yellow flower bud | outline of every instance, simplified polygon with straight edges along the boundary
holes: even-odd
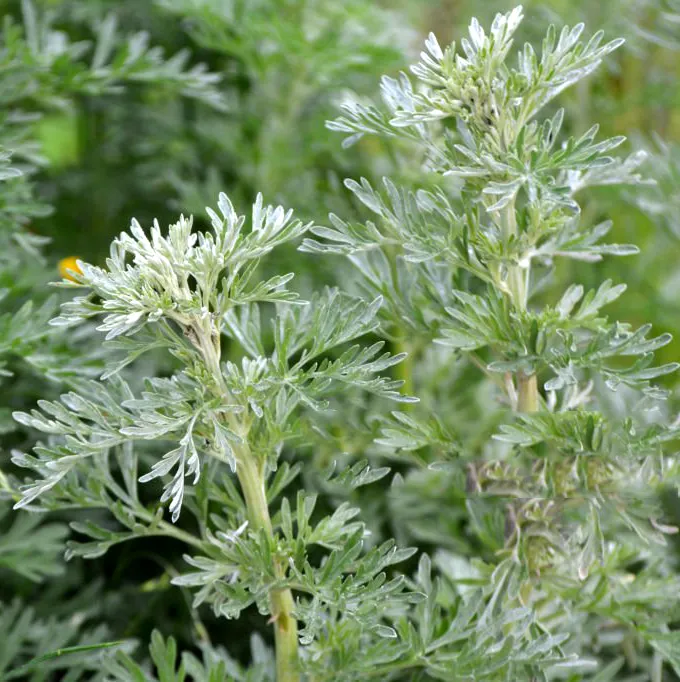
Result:
[[[76,281],[72,273],[83,274],[77,263],[78,258],[74,256],[69,256],[59,261],[58,268],[60,275],[65,279],[72,281]]]

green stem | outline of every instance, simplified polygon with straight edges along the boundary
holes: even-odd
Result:
[[[527,284],[529,269],[516,265],[510,265],[508,269],[507,286],[514,303],[519,310],[526,310],[528,289]],[[513,198],[500,212],[500,225],[504,239],[508,241],[513,237],[517,237],[518,229],[516,216],[515,203]]]
[[[231,428],[243,438],[243,443],[234,447],[234,454],[237,462],[236,473],[244,496],[250,528],[256,532],[263,530],[268,538],[273,541],[274,535],[266,493],[264,472],[251,452],[246,439],[247,431],[234,415],[226,415]],[[299,682],[300,678],[298,670],[298,633],[297,622],[293,614],[294,602],[291,590],[287,588],[270,590],[270,601],[271,621],[274,626],[275,638],[277,682]],[[220,348],[219,333],[211,327],[196,325],[194,329],[199,347],[209,370],[216,381],[219,390],[225,398],[229,400],[228,392],[220,366]],[[278,560],[274,560],[273,570],[277,579],[285,578],[286,568]]]
[[[526,374],[520,370],[516,374],[518,395],[517,406],[517,411],[527,413],[539,411],[539,404],[537,379],[535,374]],[[507,286],[514,304],[518,310],[525,311],[527,306],[530,266],[522,267],[518,265],[510,265],[508,273]],[[501,210],[500,218],[503,235],[506,240],[518,234],[518,230],[515,205],[514,199]]]
[[[527,375],[521,370],[517,372],[518,392],[517,411],[525,413],[537,412],[539,407],[537,379],[535,374]]]
[[[287,588],[270,591],[271,620],[275,631],[277,682],[299,682],[298,663],[298,644],[297,623],[293,614],[294,602],[291,590]],[[264,477],[254,461],[251,452],[242,452],[237,465],[237,473],[245,499],[251,528],[256,531],[264,530],[269,538],[273,538],[273,531],[266,497]],[[284,578],[285,568],[279,562],[275,562],[274,569],[277,578]]]

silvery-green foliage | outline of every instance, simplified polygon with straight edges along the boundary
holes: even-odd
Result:
[[[538,53],[527,43],[513,55],[513,39],[522,19],[522,8],[495,17],[488,33],[475,19],[460,46],[441,47],[432,33],[411,74],[381,80],[382,106],[349,100],[330,128],[347,134],[346,145],[372,134],[396,140],[421,166],[421,186],[403,188],[392,181],[347,180],[345,185],[375,218],[362,223],[332,215],[330,227],[314,227],[302,247],[307,252],[347,255],[360,271],[367,295],[382,294],[381,332],[412,353],[409,368],[415,393],[424,395],[423,411],[395,412],[379,440],[384,454],[431,469],[411,472],[393,486],[390,503],[400,533],[451,547],[459,564],[480,551],[489,566],[464,573],[482,583],[494,564],[518,570],[519,589],[499,591],[505,608],[528,607],[534,619],[530,638],[543,631],[566,638],[559,648],[605,663],[629,644],[619,641],[604,654],[578,632],[596,632],[608,617],[625,629],[632,621],[626,610],[600,609],[589,595],[589,588],[608,589],[628,574],[633,592],[654,579],[672,593],[674,582],[666,540],[677,530],[664,520],[663,490],[677,491],[679,469],[672,445],[680,435],[663,402],[668,393],[652,382],[675,371],[679,363],[654,364],[653,353],[671,342],[670,335],[651,336],[651,324],[637,328],[608,319],[604,310],[624,293],[626,286],[607,280],[589,291],[577,281],[554,294],[551,277],[563,257],[594,263],[608,256],[630,256],[639,252],[634,245],[605,243],[611,222],[591,223],[580,210],[587,189],[600,185],[644,183],[638,169],[646,155],[637,152],[621,160],[611,155],[625,138],[598,139],[597,125],[576,136],[564,135],[564,113],[553,100],[568,87],[589,76],[622,41],[605,42],[602,32],[584,40],[584,27],[549,28]],[[657,592],[636,605],[640,656],[678,666],[665,641],[679,605],[675,598],[662,614]],[[451,408],[449,392],[456,393],[456,376],[466,373],[466,402]],[[540,661],[531,673],[544,680],[560,676]],[[579,621],[555,618],[551,609],[558,602]],[[501,669],[512,680],[513,655],[512,648]],[[428,533],[430,527],[450,529],[450,539]],[[630,575],[631,556],[645,568]]]
[[[2,375],[5,379],[13,374],[8,366],[13,360],[29,358],[49,332],[48,321],[55,311],[55,301],[45,296],[41,302],[39,295],[29,300],[27,295],[31,288],[42,281],[34,262],[44,263],[41,248],[46,240],[28,232],[22,224],[31,214],[31,208],[40,204],[32,197],[32,189],[24,171],[11,158],[11,152],[3,152],[0,158],[0,197],[2,201],[0,212],[0,244],[2,248],[0,259],[0,358]],[[3,426],[1,430],[6,431],[11,426]],[[4,132],[8,129],[3,126],[0,130]]]
[[[0,675],[2,680],[29,680],[33,682],[49,679],[51,675],[63,675],[72,680],[101,680],[105,679],[100,673],[103,656],[97,645],[107,637],[106,627],[83,628],[84,614],[75,613],[65,618],[54,616],[39,618],[33,609],[18,600],[0,608],[0,631],[4,633],[0,643]],[[120,650],[132,650],[131,643],[121,643]],[[54,651],[59,651],[61,655],[55,655]]]
[[[221,216],[209,209],[213,232],[198,234],[192,231],[192,219],[182,218],[169,228],[167,238],[162,235],[160,226],[155,222],[149,239],[137,221],[133,220],[129,234],[124,233],[113,242],[106,269],[82,264],[84,279],[95,294],[104,300],[103,306],[89,306],[87,299],[77,298],[65,305],[61,316],[54,321],[55,325],[70,324],[104,312],[106,317],[98,330],[107,332],[107,339],[136,332],[149,322],[166,319],[179,325],[187,331],[203,317],[213,316],[218,324],[233,307],[255,302],[293,300],[296,296],[282,288],[292,278],[292,274],[276,277],[266,282],[251,282],[258,260],[278,245],[301,236],[310,226],[292,219],[292,211],[286,211],[281,207],[263,209],[261,195],[253,206],[251,222],[247,231],[243,230],[245,217],[237,215],[227,196],[221,193],[218,204]],[[133,266],[128,268],[128,256]]]
[[[30,442],[14,451],[14,463],[30,471],[19,504],[34,510],[80,510],[67,556],[95,558],[122,542],[162,537],[186,548],[180,576],[169,564],[166,575],[180,590],[195,592],[193,615],[208,604],[217,616],[235,618],[256,609],[276,624],[270,595],[290,589],[300,632],[302,676],[318,681],[391,680],[660,680],[677,666],[678,577],[666,544],[673,529],[660,496],[677,489],[679,469],[671,445],[678,434],[655,380],[675,370],[675,362],[655,366],[652,353],[667,346],[670,336],[606,319],[606,308],[624,295],[624,284],[574,282],[557,293],[552,274],[562,257],[589,262],[637,253],[635,246],[604,241],[612,225],[580,212],[591,186],[641,182],[639,153],[620,160],[609,155],[623,139],[601,140],[594,129],[569,136],[555,97],[591,72],[618,46],[597,36],[579,46],[583,27],[549,32],[540,55],[527,46],[513,62],[512,38],[522,14],[519,10],[497,17],[489,33],[475,20],[459,54],[429,38],[412,85],[407,76],[383,80],[384,107],[350,102],[336,126],[351,137],[380,133],[415,164],[405,176],[423,178],[414,189],[395,180],[346,182],[359,212],[337,209],[329,227],[313,227],[257,200],[249,218],[239,215],[223,195],[209,217],[211,231],[195,232],[190,218],[148,231],[136,223],[115,241],[105,268],[83,263],[77,298],[65,305],[54,329],[72,336],[99,324],[109,363],[100,381],[70,378],[70,392],[15,414],[22,429],[43,431],[44,440],[29,454]],[[303,124],[325,92],[371,52],[376,11],[362,3],[285,2],[300,20],[289,24],[271,16],[274,4],[162,1],[157,4],[190,20],[197,43],[240,60],[252,83],[237,110],[260,122],[257,137],[226,136],[215,120],[212,132],[241,163],[248,184],[299,194],[305,209],[318,203],[318,173],[293,173],[295,139],[322,150]],[[149,660],[138,664],[124,651],[104,655],[100,675],[106,680],[274,680],[275,660],[258,638],[247,669],[207,642],[197,628],[199,655],[177,653],[176,641],[153,634]],[[287,287],[292,277],[260,261],[274,248],[311,230],[306,251],[347,255],[362,273],[362,300],[328,289],[304,304]],[[256,528],[242,466],[254,461],[272,519]],[[538,377],[537,412],[518,413],[520,378]],[[168,356],[170,370],[140,381],[142,355]],[[400,574],[415,542],[433,547],[409,579]],[[376,453],[400,463],[388,486],[389,468],[372,463]],[[34,315],[28,310],[5,324],[29,327]],[[171,88],[196,75],[180,72],[165,80]],[[22,334],[17,326],[5,348],[21,349]],[[106,91],[114,68],[100,80],[81,79]],[[395,372],[422,401],[411,405]],[[403,402],[385,419],[384,399]],[[337,457],[336,465],[321,473],[316,463]],[[397,355],[384,354],[381,336],[396,347]],[[209,102],[213,76],[201,82]],[[374,213],[373,223],[360,221],[361,210]],[[223,185],[215,170],[210,184]]]
[[[203,64],[191,64],[189,51],[184,49],[168,57],[145,30],[132,34],[121,27],[117,15],[123,11],[117,2],[113,13],[106,13],[96,2],[88,3],[94,11],[87,21],[72,18],[73,3],[35,3],[30,0],[22,0],[20,7],[7,9],[0,35],[0,62],[3,67],[3,81],[0,144],[13,152],[15,164],[26,173],[24,179],[12,183],[12,201],[2,205],[1,215],[21,224],[50,214],[52,208],[45,205],[44,197],[49,196],[61,203],[73,190],[74,176],[68,173],[77,165],[82,172],[91,162],[88,149],[93,143],[95,128],[87,124],[96,117],[106,131],[96,158],[107,167],[107,203],[119,201],[127,179],[133,179],[148,189],[158,171],[141,161],[140,137],[144,137],[147,156],[150,149],[157,149],[171,114],[189,100],[223,114],[228,104],[220,86],[221,76],[208,70]],[[76,182],[89,194],[94,183],[90,178],[76,177]],[[36,231],[61,236],[52,224],[45,222]],[[126,150],[124,177],[116,164],[122,149]],[[96,240],[106,224],[86,229]],[[121,138],[121,117],[133,128]],[[39,201],[29,188],[36,181],[40,189]],[[37,172],[52,164],[53,172],[35,177]],[[56,249],[73,248],[73,244],[62,243]],[[157,108],[162,108],[165,116],[161,124]],[[171,134],[177,137],[182,133],[176,125]],[[144,128],[153,124],[153,134]],[[82,249],[85,242],[75,241]]]
[[[65,351],[63,342],[41,343],[49,331],[46,321],[53,313],[55,301],[46,295],[45,283],[49,279],[42,250],[48,240],[40,236],[39,230],[27,230],[28,222],[49,216],[52,209],[36,196],[34,174],[49,164],[36,139],[36,128],[44,114],[68,106],[76,96],[101,96],[121,93],[130,83],[158,84],[187,96],[201,98],[217,108],[224,104],[216,87],[219,75],[207,73],[203,65],[187,68],[188,54],[182,53],[166,61],[160,49],[148,46],[148,36],[139,34],[124,41],[117,30],[113,15],[100,25],[94,46],[85,41],[70,42],[66,34],[55,27],[51,12],[41,14],[30,0],[23,0],[21,6],[23,23],[18,25],[8,16],[2,28],[0,59],[3,68],[1,97],[4,108],[0,127],[2,200],[0,207],[0,256],[2,305],[0,354],[24,358],[38,372],[61,377],[68,373],[88,371],[87,363],[98,364],[92,356],[82,361]]]
[[[527,5],[529,10],[525,24],[522,28],[522,39],[531,41],[540,40],[545,31],[545,25],[549,23],[562,23],[583,22],[588,26],[597,26],[609,34],[623,37],[626,41],[626,50],[633,53],[641,59],[646,59],[653,55],[653,48],[657,46],[668,47],[677,44],[677,17],[679,10],[676,0],[603,0],[597,3],[582,1],[552,0],[548,2],[533,2]],[[508,10],[504,3],[492,0],[483,8],[478,10],[472,2],[464,2],[462,10],[467,13],[476,12],[482,23],[492,19],[495,13]],[[619,64],[614,62],[605,66],[605,70],[615,73],[619,71]]]
[[[648,149],[647,174],[655,181],[640,191],[623,193],[623,203],[643,225],[642,234],[649,234],[648,248],[642,253],[643,263],[640,267],[641,272],[653,273],[658,290],[657,301],[669,306],[669,310],[661,317],[660,322],[677,339],[679,328],[677,322],[679,318],[674,311],[679,274],[674,257],[680,235],[680,148],[676,142],[666,142],[655,134],[652,144],[640,139],[636,141]],[[648,307],[648,297],[639,293],[638,305]],[[666,358],[673,358],[675,347],[670,347],[664,350]]]
[[[252,446],[279,449],[286,436],[286,422],[299,403],[318,409],[325,407],[320,399],[337,384],[357,387],[398,400],[409,400],[397,393],[399,383],[375,375],[402,359],[381,352],[382,342],[367,348],[350,347],[337,358],[322,358],[331,350],[373,330],[379,299],[367,305],[331,290],[297,312],[282,308],[274,321],[274,352],[267,358],[261,341],[258,303],[295,301],[296,295],[284,288],[292,274],[254,283],[257,261],[279,244],[297,238],[308,228],[281,207],[263,207],[261,197],[254,203],[249,231],[242,230],[246,217],[237,215],[224,194],[219,199],[220,216],[211,210],[213,232],[194,234],[191,219],[180,218],[164,237],[156,223],[149,239],[136,221],[112,245],[106,269],[83,263],[78,282],[64,284],[68,287],[87,286],[92,293],[65,303],[53,325],[69,325],[103,314],[99,330],[106,332],[107,339],[128,338],[152,324],[151,331],[126,345],[126,357],[104,372],[107,379],[148,349],[165,347],[186,363],[186,370],[168,379],[151,378],[141,398],[136,400],[124,383],[120,381],[121,403],[98,390],[103,406],[75,394],[65,395],[61,402],[42,406],[49,416],[20,414],[16,416],[24,425],[68,437],[71,456],[53,453],[44,480],[23,497],[26,505],[47,487],[55,485],[84,457],[123,443],[126,439],[157,440],[179,435],[178,447],[168,452],[141,480],[149,480],[176,472],[166,487],[162,501],[170,500],[174,519],[178,517],[184,493],[184,478],[191,475],[197,483],[201,467],[196,440],[207,446],[206,450],[235,467],[231,443],[242,444],[245,431],[257,436]],[[219,359],[222,332],[241,342],[247,354],[239,365],[229,361],[222,372]],[[219,378],[208,374],[219,369]],[[245,307],[245,316],[236,311]],[[227,424],[222,415],[231,415]]]
[[[355,340],[377,329],[378,298],[369,303],[329,289],[305,303],[285,288],[290,275],[259,282],[255,277],[258,260],[279,244],[299,237],[308,228],[281,208],[264,207],[260,196],[254,203],[249,227],[224,195],[219,196],[219,214],[211,210],[212,232],[193,233],[190,220],[182,218],[163,233],[156,223],[148,236],[136,222],[114,242],[105,269],[81,263],[82,274],[67,287],[86,287],[90,292],[65,303],[53,324],[69,326],[97,316],[112,348],[125,353],[105,371],[105,382],[74,382],[75,389],[57,401],[39,401],[39,409],[14,415],[23,426],[41,431],[48,437],[31,454],[15,451],[13,462],[38,474],[24,485],[18,507],[109,509],[120,526],[114,530],[89,520],[71,525],[92,542],[70,544],[69,555],[99,556],[116,543],[143,536],[164,535],[186,543],[190,554],[186,560],[195,570],[175,579],[175,585],[197,587],[196,606],[207,601],[218,615],[235,618],[250,604],[269,614],[271,593],[287,588],[300,593],[293,612],[301,624],[300,640],[307,648],[302,663],[333,655],[321,640],[347,635],[359,648],[376,639],[374,657],[397,656],[403,645],[393,649],[394,630],[382,622],[393,612],[398,615],[418,596],[405,590],[404,576],[387,579],[385,571],[414,554],[389,541],[363,551],[367,530],[356,509],[342,503],[330,516],[312,519],[317,496],[300,491],[294,501],[282,498],[277,513],[261,528],[253,527],[252,490],[243,472],[254,465],[262,474],[268,503],[273,504],[299,471],[277,461],[285,442],[303,443],[317,416],[327,410],[332,396],[358,390],[400,402],[414,402],[399,391],[402,382],[381,375],[404,357],[383,352],[381,342],[361,347]],[[150,349],[169,351],[180,363],[171,377],[149,377],[140,395],[135,395],[120,370]],[[337,486],[351,490],[381,478],[387,471],[371,473],[365,466],[338,478]],[[137,484],[161,478],[165,487],[158,504],[144,503]],[[162,518],[165,502],[175,523],[183,509],[195,518],[201,533],[194,535]],[[264,303],[274,304],[270,342],[261,322]],[[312,547],[323,549],[324,559],[318,564],[309,557]],[[241,491],[230,477],[236,472]],[[223,350],[232,358],[222,362]]]
[[[6,576],[8,572],[36,582],[44,578],[58,575],[64,570],[60,559],[63,546],[68,530],[64,524],[56,523],[42,523],[40,517],[28,514],[18,515],[10,520],[10,505],[4,502],[0,508],[0,520],[3,530],[0,540],[0,569]],[[4,477],[0,473],[0,485],[4,485],[1,490],[6,493]]]
[[[251,642],[252,664],[246,668],[231,658],[220,648],[216,649],[205,644],[201,646],[201,657],[187,651],[178,656],[177,643],[172,637],[166,639],[157,631],[153,631],[149,648],[151,666],[140,666],[126,651],[119,651],[113,656],[108,656],[103,660],[104,678],[108,682],[134,682],[141,680],[152,682],[184,682],[187,678],[199,682],[220,682],[227,680],[238,682],[272,682],[274,678],[274,667],[271,653],[258,636],[253,636]]]

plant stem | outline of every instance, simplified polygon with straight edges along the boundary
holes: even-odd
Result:
[[[537,379],[535,374],[527,375],[522,371],[518,371],[517,375],[518,389],[517,411],[525,413],[537,412],[539,408],[538,392]]]
[[[298,644],[297,623],[293,614],[294,602],[290,588],[270,591],[271,618],[275,631],[277,682],[299,682],[298,663]],[[273,538],[273,532],[265,490],[264,477],[253,458],[251,452],[242,452],[237,464],[237,473],[244,496],[252,529],[258,531],[263,529],[269,538]],[[274,569],[277,578],[283,578],[286,570],[276,561]]]
[[[527,306],[529,277],[530,267],[523,267],[519,265],[510,265],[508,271],[507,285],[513,302],[518,310],[525,311]],[[527,374],[520,370],[516,375],[518,396],[517,411],[527,413],[538,411],[539,405],[537,379],[535,374]],[[516,236],[518,232],[515,205],[514,199],[501,210],[501,228],[505,239],[509,240],[512,236]]]
[[[237,463],[236,472],[245,500],[250,528],[256,532],[263,530],[266,534],[268,539],[273,540],[274,536],[266,494],[264,473],[250,449],[244,434],[234,415],[227,415],[230,426],[234,431],[243,437],[243,443],[232,446]],[[298,635],[297,622],[293,614],[294,602],[291,589],[271,589],[270,596],[271,621],[274,626],[275,638],[277,682],[299,682],[298,663]],[[197,346],[201,351],[207,367],[214,377],[221,393],[228,400],[228,393],[221,370],[219,336],[218,331],[212,328],[204,329],[196,325]],[[274,560],[273,570],[277,579],[283,579],[285,575],[285,568],[278,560]]]
[[[517,308],[521,310],[526,310],[527,300],[527,291],[528,269],[518,265],[510,265],[508,269],[507,286],[513,300]],[[514,199],[500,210],[500,225],[503,236],[506,242],[509,242],[511,238],[516,237],[518,232],[515,204]]]

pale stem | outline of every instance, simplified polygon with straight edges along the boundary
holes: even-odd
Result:
[[[293,614],[294,602],[291,589],[270,590],[270,600],[271,618],[275,633],[277,682],[299,682],[298,663],[298,638],[297,623]],[[237,474],[245,499],[250,526],[254,531],[264,530],[268,538],[273,538],[273,531],[266,496],[263,472],[259,469],[250,452],[241,452],[237,465]],[[275,560],[274,569],[277,578],[283,578],[285,574],[285,567]]]
[[[526,413],[538,411],[539,405],[537,379],[535,374],[527,375],[522,371],[518,371],[516,376],[518,397],[517,404],[517,411]],[[526,310],[527,302],[530,267],[522,267],[518,265],[509,266],[507,285],[513,300],[517,308],[522,311]],[[500,211],[501,229],[506,240],[518,234],[515,205],[514,198]]]
[[[536,374],[527,375],[522,371],[517,371],[517,381],[518,385],[517,390],[518,395],[517,406],[517,411],[525,413],[537,412],[539,408],[538,390]]]
[[[269,540],[274,540],[274,534],[266,494],[264,471],[248,446],[243,430],[233,415],[227,415],[230,427],[243,438],[243,442],[233,448],[237,464],[236,473],[244,496],[250,528],[256,532],[263,530]],[[298,633],[297,622],[293,614],[294,602],[291,590],[286,588],[270,590],[270,608],[275,637],[277,682],[299,682],[298,661]],[[221,392],[226,395],[227,391],[220,367],[220,358],[219,337],[212,330],[196,329],[198,336],[198,344],[207,366],[218,383]],[[285,566],[275,559],[273,567],[276,579],[284,579],[286,571]]]

